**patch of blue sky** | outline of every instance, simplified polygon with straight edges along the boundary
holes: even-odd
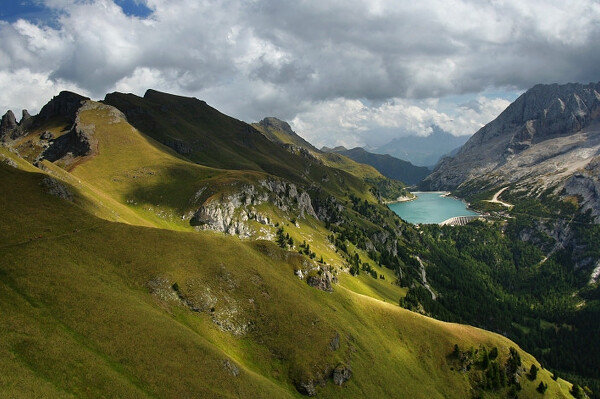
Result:
[[[0,20],[11,23],[21,19],[32,21],[45,21],[51,18],[53,14],[51,10],[46,7],[39,1],[27,0],[0,0]]]
[[[27,20],[36,23],[53,26],[55,22],[58,12],[56,9],[45,6],[44,2],[40,0],[0,0],[0,20],[11,23],[21,19]],[[144,1],[140,0],[114,0],[115,4],[119,6],[126,15],[141,18],[145,18],[152,14],[153,10],[148,7]]]
[[[115,0],[116,4],[121,7],[124,13],[129,16],[133,16],[141,18],[145,18],[152,14],[152,10],[146,5],[144,1],[138,0]]]

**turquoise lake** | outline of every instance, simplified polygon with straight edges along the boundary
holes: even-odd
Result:
[[[438,224],[452,217],[463,216],[477,215],[477,213],[467,209],[466,205],[463,201],[450,197],[446,197],[440,192],[415,192],[414,194],[418,197],[416,200],[389,204],[389,208],[406,221],[416,224]]]

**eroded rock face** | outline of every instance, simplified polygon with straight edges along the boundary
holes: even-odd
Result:
[[[308,381],[304,381],[296,383],[296,388],[298,391],[300,393],[307,396],[312,397],[316,396],[316,388],[314,382],[315,381],[310,380]]]
[[[564,185],[565,191],[568,195],[574,195],[579,198],[581,207],[584,212],[590,211],[596,223],[600,223],[600,157],[596,157],[593,161],[588,164],[584,169],[570,177]]]
[[[62,183],[55,179],[51,177],[47,176],[42,179],[42,184],[46,189],[48,193],[52,195],[69,201],[73,201],[73,195],[69,189]]]
[[[220,198],[208,198],[202,205],[190,218],[190,224],[200,229],[217,231],[232,235],[237,235],[243,238],[248,238],[256,234],[249,226],[248,220],[253,220],[266,226],[273,226],[268,216],[257,211],[255,207],[266,202],[273,204],[283,211],[305,219],[309,215],[318,218],[313,208],[310,196],[304,191],[299,191],[295,185],[284,181],[273,179],[261,181],[256,186],[247,184],[240,187],[238,191]],[[192,201],[194,203],[199,202],[202,197],[208,195],[204,193],[205,189],[200,189]]]
[[[80,107],[83,101],[89,100],[89,98],[69,91],[62,91],[43,107],[38,115],[39,120],[47,120],[57,116],[62,116],[73,122]]]
[[[313,275],[309,274],[307,278],[306,277],[307,284],[317,289],[328,292],[332,292],[333,288],[332,284],[337,283],[337,278],[332,273],[327,270]]]
[[[249,331],[251,324],[247,318],[247,314],[239,300],[235,300],[235,292],[240,285],[223,266],[212,281],[205,281],[198,279],[191,279],[180,283],[174,282],[163,276],[158,276],[148,281],[146,285],[150,293],[158,300],[169,305],[182,306],[193,312],[207,314],[215,325],[222,331],[237,336],[245,335]],[[239,370],[235,364],[231,363],[228,368],[231,373],[239,375]]]
[[[18,127],[18,125],[14,113],[9,109],[2,117],[0,124],[0,140],[4,141],[10,138]]]
[[[350,379],[352,375],[352,371],[349,365],[340,364],[334,369],[332,377],[335,385],[341,386]]]
[[[180,154],[185,155],[192,153],[194,149],[192,145],[188,143],[181,140],[171,139],[165,139],[167,140],[163,140],[163,144],[171,148]]]
[[[250,236],[250,232],[248,226],[242,219],[237,217],[236,212],[236,207],[233,202],[226,199],[223,201],[212,201],[202,207],[195,213],[190,222],[191,226],[197,226],[207,230],[219,231],[231,235],[238,235],[241,237],[246,238]]]
[[[47,139],[51,143],[38,160],[48,159],[51,163],[60,159],[89,156],[97,151],[97,140],[94,136],[96,127],[92,124],[85,124],[80,115],[84,112],[92,110],[108,110],[111,118],[109,123],[115,123],[125,119],[124,115],[114,107],[92,101],[87,101],[83,100],[78,106],[73,124],[69,132],[56,139]],[[68,101],[64,104],[65,110],[62,110],[59,106],[59,111],[69,110],[72,103]],[[50,132],[45,132],[41,135],[45,137],[53,137]],[[73,100],[81,96],[76,97],[68,97],[68,99]]]

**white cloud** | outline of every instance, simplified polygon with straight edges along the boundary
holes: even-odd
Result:
[[[506,99],[481,97],[469,103],[459,105],[447,112],[439,112],[434,106],[438,104],[436,100],[415,101],[397,98],[376,106],[369,106],[359,100],[337,99],[317,104],[308,110],[300,113],[290,122],[296,132],[318,146],[328,146],[343,145],[347,147],[363,146],[367,145],[376,146],[384,145],[395,137],[410,135],[426,136],[432,133],[434,125],[456,136],[472,134],[499,115],[510,104]]]
[[[365,0],[283,2],[279,0],[144,0],[152,12],[146,19],[127,15],[111,0],[44,0],[57,17],[48,25],[21,20],[11,24],[0,22],[0,76],[13,77],[10,88],[1,93],[2,103],[14,108],[18,104],[34,109],[50,98],[50,89],[70,86],[99,99],[107,92],[117,90],[142,94],[148,87],[201,98],[219,109],[243,120],[254,121],[271,114],[294,122],[299,131],[333,145],[331,137],[351,143],[371,143],[392,135],[406,133],[427,134],[434,124],[456,135],[472,133],[481,124],[491,120],[507,101],[485,94],[494,89],[515,94],[539,82],[597,81],[600,62],[600,4],[593,0],[575,0],[568,2],[556,0],[497,0],[489,2],[466,0],[427,0],[403,3]],[[468,93],[473,102],[466,106],[464,100],[448,104],[452,98]],[[26,76],[44,83],[34,86]]]
[[[12,72],[0,71],[0,100],[0,109],[7,110],[11,108],[19,120],[21,110],[26,109],[33,115],[38,113],[41,108],[51,99],[61,91],[65,90],[77,92],[82,95],[89,95],[87,91],[69,82],[52,80],[46,74],[32,71],[26,68],[22,68]]]

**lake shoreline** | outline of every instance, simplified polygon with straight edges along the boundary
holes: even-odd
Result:
[[[417,199],[419,197],[415,196],[411,197],[403,196],[401,196],[396,199],[397,200],[389,201],[385,201],[384,204],[388,205],[398,203],[413,201]]]
[[[438,224],[452,217],[469,216],[478,216],[482,214],[471,209],[469,204],[463,199],[455,197],[449,191],[415,191],[411,193],[413,197],[404,196],[388,204],[391,210],[395,212],[398,216],[410,223],[417,224]],[[445,211],[436,208],[439,206],[446,209]],[[433,208],[426,208],[433,206]]]

